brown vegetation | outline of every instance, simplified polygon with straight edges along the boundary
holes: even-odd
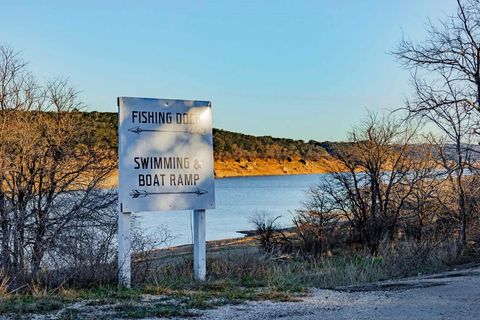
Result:
[[[215,157],[226,174],[240,174],[244,172],[295,173],[327,171],[326,179],[311,189],[304,207],[296,212],[293,231],[286,232],[275,227],[276,218],[258,217],[253,221],[258,229],[258,238],[266,254],[250,251],[243,256],[238,252],[209,256],[207,283],[193,282],[191,258],[178,257],[167,263],[151,259],[151,250],[160,242],[168,241],[168,233],[161,231],[157,239],[146,239],[134,232],[135,284],[138,288],[127,292],[135,295],[134,302],[117,298],[126,291],[113,291],[116,298],[103,303],[104,296],[92,302],[101,305],[117,302],[109,312],[122,317],[179,316],[178,312],[160,303],[148,306],[137,297],[145,293],[184,299],[175,305],[186,313],[193,304],[197,308],[214,307],[226,301],[236,302],[251,299],[290,299],[292,293],[301,292],[308,286],[331,287],[403,276],[445,268],[453,264],[478,260],[480,239],[480,173],[478,165],[480,102],[480,4],[478,0],[458,0],[458,12],[439,28],[431,27],[429,38],[422,45],[403,40],[395,54],[412,71],[415,95],[407,104],[399,121],[393,117],[372,115],[359,127],[352,130],[347,143],[339,144],[298,141],[241,135],[219,130],[215,131]],[[115,257],[113,243],[116,219],[116,197],[114,192],[102,190],[115,165],[116,128],[114,116],[96,113],[79,113],[75,92],[62,80],[40,87],[25,70],[25,64],[10,50],[2,47],[0,51],[0,243],[0,294],[4,295],[0,309],[0,314],[15,311],[19,300],[24,299],[27,312],[33,308],[30,298],[71,288],[114,283]],[[419,134],[417,120],[433,122],[443,134],[424,137]],[[38,306],[47,312],[60,308],[62,300]],[[16,292],[30,293],[17,299]]]
[[[113,250],[111,241],[115,233],[115,214],[116,192],[100,189],[101,184],[116,166],[112,152],[103,148],[98,144],[87,144],[84,138],[92,135],[91,128],[83,123],[76,92],[64,80],[56,80],[43,85],[39,84],[26,69],[26,64],[8,47],[0,47],[0,246],[1,254],[0,267],[13,291],[39,280],[42,269],[83,268],[91,270],[95,265],[108,263],[111,259]]]
[[[394,120],[392,116],[380,117],[373,115],[359,127],[351,132],[348,147],[337,146],[333,153],[345,171],[332,170],[324,181],[311,189],[308,200],[294,221],[297,228],[296,236],[279,245],[277,250],[305,256],[319,256],[347,248],[367,248],[371,254],[378,255],[382,242],[394,249],[411,242],[426,250],[447,244],[458,245],[462,252],[477,252],[479,244],[480,202],[478,182],[480,175],[478,159],[480,104],[480,5],[478,0],[458,0],[457,13],[438,27],[429,25],[429,39],[419,44],[403,39],[394,54],[407,68],[411,69],[415,92],[413,98],[406,103],[401,121]],[[438,128],[442,134],[431,134],[425,137],[418,134],[419,121],[427,121]]]

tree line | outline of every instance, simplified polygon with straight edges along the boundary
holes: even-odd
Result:
[[[330,155],[338,143],[332,142],[320,142],[312,140],[305,142],[302,140],[297,140],[282,138],[276,138],[268,136],[255,136],[232,132],[225,130],[213,128],[213,133],[214,153],[215,159],[220,160],[255,159],[272,159],[285,160],[289,158],[293,159],[316,160]],[[86,125],[91,127],[92,131],[90,136],[85,137],[88,143],[97,144],[108,147],[116,152],[118,144],[117,137],[118,113],[98,112],[94,112],[84,112],[83,116]]]

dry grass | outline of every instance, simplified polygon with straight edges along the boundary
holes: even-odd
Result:
[[[423,246],[412,243],[404,243],[394,246],[383,246],[378,255],[373,256],[363,251],[352,251],[310,260],[289,258],[281,259],[266,255],[236,254],[229,255],[227,251],[223,256],[208,259],[207,263],[208,267],[207,282],[203,287],[192,280],[192,258],[183,258],[175,263],[160,266],[156,269],[151,270],[146,283],[153,283],[157,287],[175,290],[207,289],[228,287],[233,288],[261,288],[265,290],[293,293],[303,292],[310,287],[327,288],[365,283],[387,279],[402,277],[443,270],[453,265],[478,259],[476,255],[467,255],[461,252],[460,247],[457,243],[440,244],[435,246]]]
[[[294,301],[308,292],[309,288],[334,288],[443,270],[459,263],[477,260],[478,255],[462,253],[456,243],[432,246],[420,246],[410,243],[403,243],[394,247],[385,245],[377,256],[372,256],[363,252],[350,252],[312,260],[294,259],[280,259],[272,256],[245,254],[229,254],[217,255],[207,261],[208,267],[207,282],[200,283],[193,280],[191,258],[181,258],[176,263],[160,264],[145,277],[147,285],[138,282],[134,289],[119,289],[115,287],[102,287],[86,290],[61,288],[53,292],[36,288],[29,294],[4,294],[0,301],[0,314],[29,317],[33,314],[47,313],[51,319],[75,319],[92,318],[92,314],[102,318],[190,317],[197,314],[204,309],[214,308],[226,304],[255,300]]]

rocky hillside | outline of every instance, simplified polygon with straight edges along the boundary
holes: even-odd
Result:
[[[336,165],[332,156],[336,143],[328,142],[308,141],[279,138],[268,136],[255,136],[242,134],[219,129],[213,129],[214,151],[216,175],[220,177],[229,176],[256,175],[288,174],[319,173],[325,172],[329,166]],[[93,143],[117,150],[118,145],[117,136],[117,129],[118,117],[117,113],[101,112],[84,112],[84,121],[96,128],[94,136],[86,137],[87,143]]]

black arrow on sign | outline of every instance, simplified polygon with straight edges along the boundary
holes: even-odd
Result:
[[[134,127],[127,130],[129,131],[138,134],[139,134],[142,132],[173,132],[188,133],[192,134],[196,133],[201,134],[200,132],[194,132],[193,130],[189,130],[185,131],[186,130],[168,130],[150,129],[144,129],[138,126],[136,127]]]
[[[129,195],[133,198],[141,198],[146,197],[150,195],[158,195],[179,194],[195,194],[198,196],[200,196],[208,193],[208,191],[202,189],[198,189],[194,191],[180,192],[148,192],[145,190],[131,190],[133,191]]]

